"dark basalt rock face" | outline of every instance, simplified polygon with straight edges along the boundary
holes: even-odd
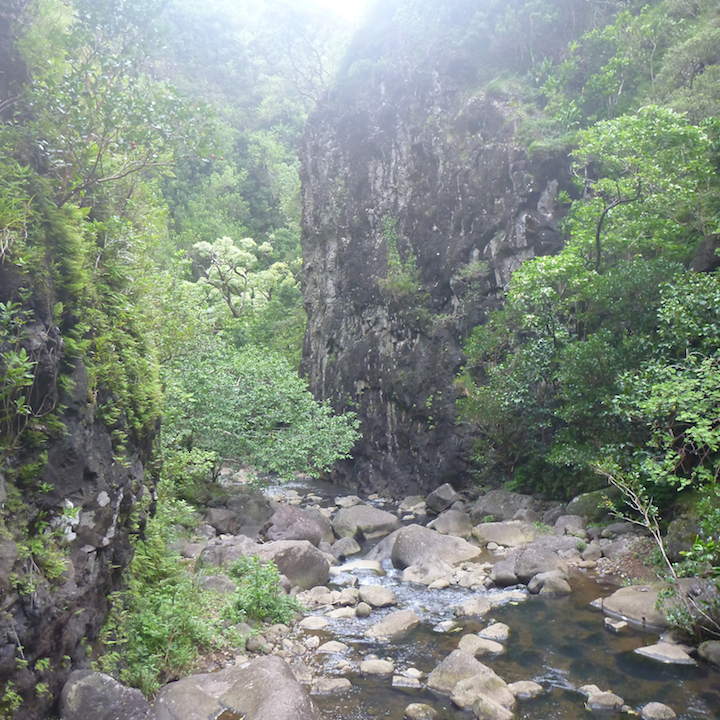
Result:
[[[67,358],[62,338],[49,313],[53,297],[35,297],[31,324],[26,325],[22,345],[37,364],[30,400],[37,415],[58,406],[61,425],[47,432],[37,447],[23,446],[0,467],[0,506],[4,523],[0,523],[0,695],[10,689],[24,700],[13,714],[14,720],[30,720],[50,716],[52,704],[73,669],[89,665],[92,647],[107,616],[110,593],[118,588],[121,573],[131,560],[131,512],[143,494],[144,463],[150,455],[151,437],[127,442],[127,454],[117,457],[110,431],[96,415],[97,406],[88,388],[87,370],[81,362]],[[60,550],[65,569],[58,578],[44,564],[47,558],[42,549],[28,556],[26,530],[36,541],[46,532],[61,537],[50,544]],[[0,267],[0,302],[8,302],[17,283],[11,267]],[[32,475],[23,475],[22,468],[36,465]],[[41,451],[47,452],[47,462],[39,461]],[[61,374],[73,382],[58,383]],[[41,692],[39,683],[48,685]]]
[[[384,69],[358,82],[350,72],[338,82],[338,90],[309,117],[302,147],[304,300],[308,318],[302,367],[317,398],[329,398],[336,410],[355,409],[362,422],[362,440],[357,444],[354,459],[340,464],[333,473],[337,481],[366,489],[398,494],[430,490],[446,482],[459,486],[467,479],[472,441],[456,422],[456,376],[463,364],[462,345],[471,331],[499,302],[512,272],[529,258],[556,252],[561,248],[559,190],[571,190],[567,158],[531,159],[516,137],[518,122],[515,107],[480,90],[451,63],[439,60],[432,67]]]

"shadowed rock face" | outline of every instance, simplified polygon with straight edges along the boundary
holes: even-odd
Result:
[[[110,430],[102,423],[88,388],[88,371],[82,363],[67,357],[60,332],[47,311],[54,306],[55,298],[43,297],[31,308],[33,321],[24,336],[23,345],[37,364],[36,377],[29,400],[38,416],[58,404],[63,430],[50,433],[40,447],[23,447],[0,468],[0,504],[5,503],[0,545],[0,686],[9,680],[24,702],[13,716],[17,720],[31,720],[48,716],[53,697],[57,695],[73,669],[89,663],[88,653],[106,618],[109,605],[108,596],[119,584],[121,574],[132,558],[130,514],[143,493],[144,478],[143,465],[150,455],[152,432],[140,440],[130,436],[125,457],[117,458]],[[60,576],[48,579],[41,557],[32,562],[20,552],[20,530],[23,523],[38,535],[37,525],[45,516],[63,537],[64,570]],[[29,481],[15,480],[16,490],[11,490],[10,473],[27,464],[37,461],[41,450],[47,451],[47,463],[39,465],[39,474]],[[18,277],[10,265],[0,268],[0,302],[9,302]],[[17,662],[21,650],[31,668],[39,660],[49,659],[50,672],[34,673]],[[63,392],[58,381],[61,370],[72,381],[68,390]],[[49,693],[37,693],[34,688],[39,681],[48,683]]]
[[[500,301],[500,295],[512,272],[526,259],[560,249],[558,190],[569,188],[565,159],[530,160],[515,137],[517,121],[513,107],[473,89],[441,68],[385,70],[361,82],[354,94],[339,80],[340,89],[310,116],[302,145],[304,298],[308,318],[302,368],[316,397],[330,399],[336,410],[356,409],[364,433],[352,460],[337,466],[336,481],[397,495],[430,490],[446,482],[459,486],[467,474],[472,442],[455,422],[456,375],[463,363],[462,346],[469,333]]]

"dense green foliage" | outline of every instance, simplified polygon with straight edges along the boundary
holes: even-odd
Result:
[[[530,152],[569,152],[577,189],[556,199],[567,211],[564,223],[565,246],[559,254],[527,261],[514,275],[506,291],[506,304],[473,332],[467,344],[468,365],[459,381],[465,395],[458,403],[461,417],[478,437],[478,474],[483,483],[509,482],[516,488],[562,498],[604,484],[606,477],[623,489],[632,509],[663,526],[677,508],[700,501],[705,518],[716,518],[718,469],[720,465],[720,368],[718,362],[720,301],[715,242],[720,226],[718,168],[718,10],[716,4],[663,1],[614,9],[559,48],[555,45],[536,55],[526,74],[504,79],[505,99],[513,98]],[[720,558],[712,538],[719,526],[707,521],[691,556],[716,566]]]
[[[39,481],[50,443],[62,436],[65,403],[86,404],[111,433],[117,463],[149,458],[145,482],[151,487],[162,478],[157,517],[149,520],[105,635],[116,650],[106,658],[123,679],[151,694],[163,682],[190,670],[200,652],[220,644],[240,641],[220,628],[221,601],[203,591],[166,548],[172,526],[191,510],[175,498],[188,485],[214,482],[220,464],[226,461],[285,476],[294,471],[322,472],[351,449],[356,437],[354,418],[335,418],[327,406],[316,403],[296,373],[304,325],[300,291],[298,140],[307,112],[328,81],[341,36],[328,33],[333,20],[300,10],[280,13],[276,3],[216,3],[212,8],[185,1],[11,0],[0,8],[0,343],[0,535],[14,538],[26,574],[9,578],[18,592],[32,595],[35,582],[52,583],[66,570],[65,514],[79,510],[46,502],[53,485]],[[271,567],[262,569],[262,596],[277,588]],[[19,702],[8,685],[0,703],[2,712]],[[259,613],[239,599],[232,612]]]
[[[301,607],[298,601],[284,593],[280,584],[280,572],[272,561],[264,563],[256,556],[240,558],[228,567],[228,576],[238,583],[238,588],[227,609],[226,615],[236,622],[251,619],[288,624]]]

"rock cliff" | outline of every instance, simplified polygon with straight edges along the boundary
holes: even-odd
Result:
[[[330,399],[336,410],[355,409],[362,422],[362,436],[353,459],[336,468],[335,481],[395,494],[429,490],[447,481],[459,486],[467,479],[472,443],[455,418],[455,377],[463,362],[462,346],[468,334],[498,302],[513,270],[527,259],[560,249],[558,191],[571,189],[566,158],[530,158],[516,136],[519,121],[514,104],[483,89],[472,65],[439,50],[417,65],[405,62],[390,48],[380,60],[368,60],[356,47],[336,88],[308,120],[301,151],[302,169],[304,300],[308,318],[302,367],[316,396]]]
[[[113,442],[111,431],[99,417],[98,403],[108,386],[89,388],[87,367],[79,360],[69,358],[59,329],[50,312],[56,298],[36,286],[34,295],[24,301],[22,312],[29,319],[22,330],[20,344],[35,364],[33,385],[27,396],[33,421],[30,431],[24,431],[22,445],[4,437],[0,476],[0,716],[22,700],[12,717],[23,720],[49,716],[51,705],[74,667],[86,666],[108,610],[108,596],[117,586],[121,573],[131,558],[131,512],[143,493],[143,463],[149,455],[151,437],[130,439],[123,453]],[[0,300],[4,309],[17,299],[18,274],[10,263],[0,266]],[[0,341],[0,351],[9,349]]]

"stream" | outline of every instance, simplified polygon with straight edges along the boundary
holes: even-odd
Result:
[[[522,596],[492,589],[482,592],[504,598],[485,618],[456,619],[451,608],[475,593],[457,586],[431,590],[420,584],[400,582],[401,573],[387,559],[383,564],[384,575],[368,570],[355,570],[330,579],[330,588],[340,589],[357,581],[357,585],[380,584],[393,590],[399,599],[397,607],[375,610],[368,618],[334,619],[326,630],[312,631],[324,642],[335,639],[349,646],[348,651],[314,656],[312,670],[326,677],[346,677],[352,684],[352,690],[330,695],[313,694],[313,700],[325,720],[367,720],[383,718],[401,720],[409,703],[426,703],[438,711],[438,720],[469,720],[473,714],[454,708],[449,698],[425,688],[426,676],[458,646],[458,641],[465,633],[474,633],[493,622],[503,622],[511,629],[504,654],[480,658],[508,683],[530,679],[542,685],[547,692],[533,700],[519,701],[514,717],[525,720],[572,720],[591,715],[584,707],[584,697],[577,688],[591,683],[620,695],[628,706],[637,710],[652,700],[670,705],[681,720],[717,718],[720,714],[720,674],[705,664],[695,666],[665,665],[634,654],[634,649],[657,642],[658,634],[629,626],[616,635],[603,626],[603,613],[590,605],[591,601],[611,594],[619,585],[610,578],[597,577],[592,571],[575,570],[569,579],[574,592],[567,596],[529,595],[521,585]],[[397,642],[379,642],[363,636],[366,630],[385,615],[402,608],[412,608],[421,620],[420,626]],[[295,482],[267,489],[267,494],[276,498],[292,494],[317,496],[314,502],[323,507],[333,505],[333,497],[355,493],[350,489],[317,482]],[[420,688],[394,686],[392,677],[365,676],[358,671],[361,661],[371,655],[394,662],[396,680],[408,670],[422,672]],[[383,509],[394,510],[393,503],[380,499],[367,502]],[[374,545],[370,543],[348,561],[362,557]],[[496,560],[490,552],[483,560]],[[324,614],[310,609],[309,614]]]

